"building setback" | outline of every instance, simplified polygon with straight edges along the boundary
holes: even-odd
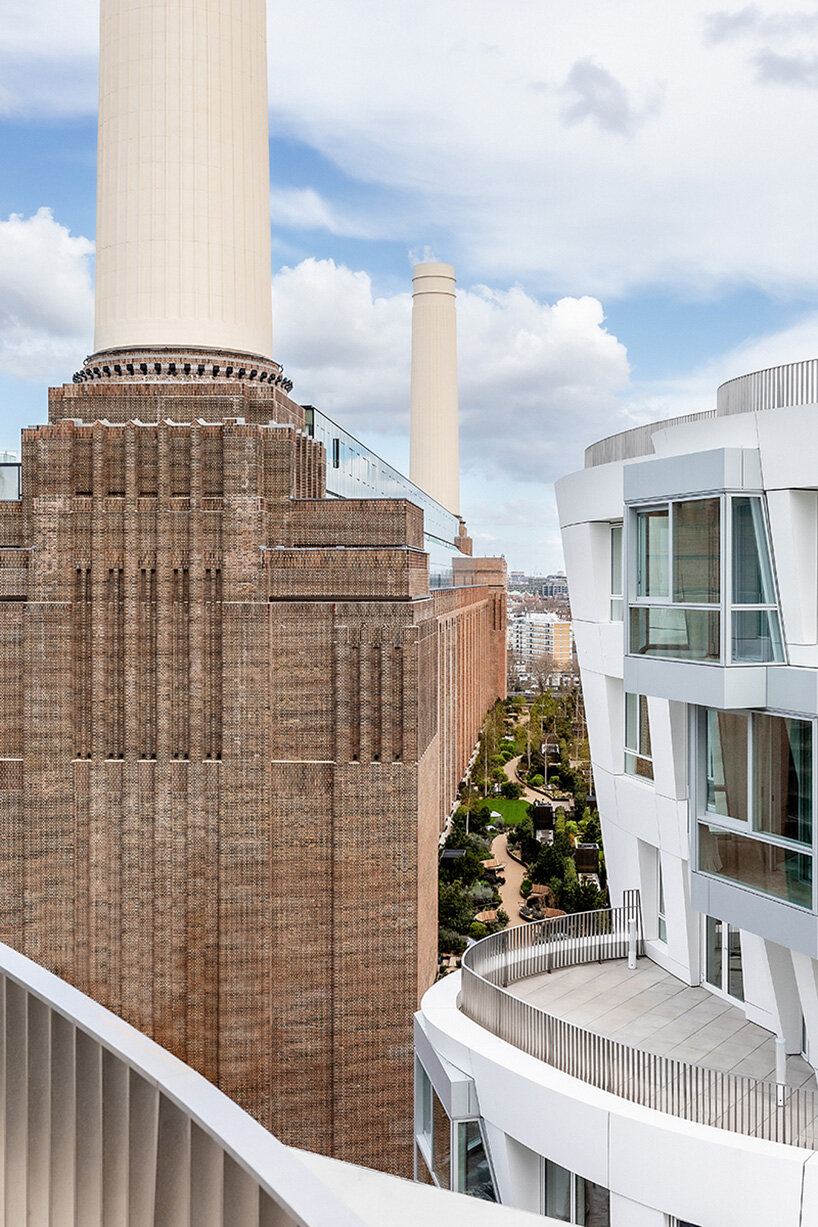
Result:
[[[327,456],[269,351],[269,249],[264,246],[267,218],[263,2],[236,0],[227,27],[177,0],[112,5],[103,0],[97,350],[70,384],[50,391],[48,423],[22,432],[21,496],[0,502],[0,938],[77,986],[205,1074],[288,1143],[405,1173],[411,1162],[411,1015],[436,972],[437,843],[486,709],[505,692],[505,563],[472,557],[461,520],[446,540],[430,542],[422,511],[409,498],[328,498]],[[241,178],[261,150],[264,190],[242,195],[229,175]],[[181,40],[163,41],[182,19],[192,60],[176,55]],[[179,160],[179,131],[190,136],[196,173]],[[430,590],[430,549],[449,556]],[[230,245],[236,232],[246,236],[240,259]],[[145,156],[129,160],[134,140]]]

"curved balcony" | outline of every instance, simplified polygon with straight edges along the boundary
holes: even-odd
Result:
[[[620,1041],[563,1016],[565,980],[557,987],[567,969],[619,959],[623,978],[640,975],[623,964],[629,953],[644,954],[638,892],[629,892],[622,908],[572,915],[498,932],[473,945],[463,957],[460,1008],[469,1019],[526,1053],[575,1078],[625,1100],[681,1119],[751,1137],[818,1150],[818,1094],[791,1083],[708,1066],[706,1044],[701,1060],[684,1060]],[[675,981],[678,990],[700,996],[699,1006],[712,1004],[723,1013],[713,1019],[713,1027],[722,1040],[732,1024],[725,1011],[737,1017],[743,1027],[766,1037],[768,1054],[774,1051],[773,1037],[745,1021],[741,1012],[698,989],[689,989]],[[646,1035],[647,1012],[634,1031]],[[815,1084],[806,1066],[800,1073],[801,1081]],[[737,1042],[735,1057],[747,1056]],[[591,976],[585,989],[595,993]]]

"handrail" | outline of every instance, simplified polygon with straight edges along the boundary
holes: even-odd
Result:
[[[460,1008],[471,1020],[530,1055],[571,1076],[628,1101],[692,1122],[765,1140],[818,1150],[818,1094],[746,1076],[728,1073],[652,1053],[603,1036],[559,1018],[509,992],[508,986],[522,979],[572,965],[623,958],[628,954],[629,933],[635,928],[637,953],[644,952],[638,891],[627,892],[623,907],[559,917],[500,931],[476,943],[463,955]]]

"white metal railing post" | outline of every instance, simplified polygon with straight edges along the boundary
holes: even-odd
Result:
[[[627,965],[630,970],[635,970],[637,965],[637,929],[635,917],[628,920],[628,956]]]
[[[776,1073],[776,1101],[778,1107],[782,1107],[784,1103],[787,1072],[786,1041],[783,1036],[776,1036],[775,1041]]]

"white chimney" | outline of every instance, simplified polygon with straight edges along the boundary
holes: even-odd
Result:
[[[102,0],[101,15],[95,350],[181,346],[272,356],[268,126],[265,0]]]
[[[410,444],[410,477],[413,482],[453,513],[459,514],[460,504],[459,479],[457,359],[456,338],[455,279],[453,266],[442,263],[425,263],[414,266],[413,283]]]

